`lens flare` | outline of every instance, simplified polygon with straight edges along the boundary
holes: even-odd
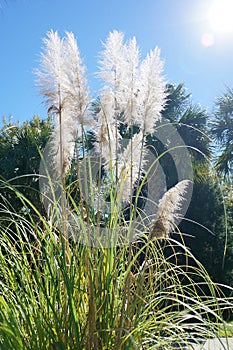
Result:
[[[213,34],[211,33],[204,33],[201,38],[201,42],[204,47],[209,47],[213,46],[215,42],[215,38]]]

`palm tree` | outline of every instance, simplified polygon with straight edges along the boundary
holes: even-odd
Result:
[[[202,155],[209,156],[209,140],[207,136],[206,130],[207,120],[207,115],[206,111],[199,106],[191,104],[190,96],[192,95],[186,93],[184,85],[180,84],[177,86],[170,84],[167,85],[168,97],[168,104],[164,111],[163,116],[175,124],[180,135],[184,141],[185,145],[192,147],[190,150],[195,158],[202,159]]]
[[[3,119],[3,125],[0,129],[0,203],[1,209],[3,208],[3,199],[8,202],[15,211],[25,216],[30,213],[34,218],[37,223],[40,220],[38,216],[39,211],[43,216],[45,213],[44,207],[41,201],[39,185],[39,173],[41,157],[40,153],[48,141],[52,130],[52,124],[50,118],[43,120],[36,116],[34,116],[32,120],[26,121],[21,125],[18,123],[14,124],[9,120]],[[36,210],[27,208],[27,204],[22,202],[19,195],[13,189],[14,185],[17,188],[19,193],[30,201]],[[0,222],[4,215],[4,210],[0,211]]]
[[[210,154],[210,141],[207,135],[207,112],[198,105],[193,105],[190,98],[190,94],[186,90],[185,86],[182,83],[178,85],[170,84],[167,85],[167,103],[162,113],[164,123],[166,124],[166,120],[171,123],[178,132],[181,138],[189,151],[191,156],[194,175],[196,181],[200,182],[208,174],[209,164],[206,160]],[[174,186],[177,181],[176,173],[170,152],[167,152],[160,160],[161,166],[163,167],[166,177],[167,184],[169,188]],[[165,152],[167,146],[159,141],[160,128],[158,128],[156,132],[148,138],[148,143],[154,147],[159,155]],[[168,136],[167,145],[169,145],[169,135]]]
[[[219,150],[218,155],[216,158],[215,164],[217,171],[221,173],[226,177],[232,178],[233,160],[233,89],[228,88],[226,92],[221,96],[217,99],[216,106],[216,110],[214,115],[214,119],[211,126],[211,133],[219,145]]]

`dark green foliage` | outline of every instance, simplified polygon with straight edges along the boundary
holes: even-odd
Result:
[[[219,144],[219,150],[220,154],[217,156],[215,164],[218,172],[222,173],[226,176],[232,177],[233,165],[233,89],[228,89],[226,93],[222,96],[218,98],[215,108],[216,108],[214,118],[210,126],[210,130],[214,138]]]
[[[39,169],[41,157],[40,153],[46,145],[51,131],[51,126],[50,119],[42,120],[38,117],[34,117],[30,122],[25,122],[21,125],[5,121],[0,133],[0,178],[1,182],[0,189],[0,195],[5,198],[16,212],[26,215],[29,208],[21,202],[10,188],[11,186],[15,188],[20,192],[43,214],[43,207],[40,201],[39,186]],[[5,181],[9,183],[7,187]]]
[[[194,184],[194,189],[192,199],[186,215],[186,220],[183,220],[180,228],[187,246],[191,249],[194,255],[205,267],[213,280],[222,283],[226,283],[225,272],[226,269],[233,268],[233,266],[227,266],[224,264],[225,234],[224,209],[222,195],[219,188],[211,179],[208,179],[202,183]]]
[[[206,112],[198,106],[192,104],[189,93],[187,95],[184,85],[180,84],[177,86],[170,84],[166,86],[168,95],[166,107],[162,114],[163,118],[161,125],[165,125],[167,121],[172,124],[174,128],[178,131],[182,141],[181,145],[186,145],[191,157],[192,161],[194,176],[196,182],[202,181],[208,173],[209,163],[206,158],[210,156],[210,140],[207,134],[207,120],[208,116]],[[156,130],[154,134],[148,137],[148,144],[152,146],[151,150],[155,149],[158,155],[165,154],[160,158],[160,163],[166,176],[167,186],[169,189],[176,184],[178,179],[177,174],[176,167],[169,151],[170,143],[169,144],[170,138],[169,132],[166,140],[162,143],[159,139],[161,131],[160,125]],[[180,146],[178,144],[174,146]]]
[[[163,114],[166,119],[173,123],[186,145],[189,146],[189,150],[191,155],[194,174],[194,185],[192,198],[185,218],[180,225],[181,237],[177,234],[171,237],[180,240],[184,240],[187,245],[196,258],[203,264],[212,278],[217,282],[227,284],[233,284],[233,249],[232,228],[230,220],[226,221],[226,215],[231,219],[232,211],[232,200],[225,200],[218,181],[211,176],[210,161],[210,140],[207,127],[208,116],[204,110],[197,106],[191,105],[190,96],[186,92],[183,85],[181,84],[177,86],[172,85],[168,85],[168,103]],[[232,99],[228,98],[228,103],[226,107],[225,103],[226,95],[223,99],[219,99],[219,114],[212,132],[215,132],[225,151],[222,154],[218,159],[219,163],[223,157],[229,157],[225,147],[224,149],[224,141],[229,147],[233,129],[230,125],[230,120],[232,121],[233,108]],[[167,184],[168,188],[174,185],[177,180],[177,175],[174,162],[168,152],[161,158],[160,162],[166,175]],[[160,154],[167,149],[156,138],[156,134],[150,138],[150,142]],[[220,116],[223,111],[225,107],[225,117],[224,122]],[[181,264],[185,264],[185,260],[179,261],[179,254],[177,257],[177,263]],[[168,257],[171,252],[170,248],[166,248],[168,251]],[[230,189],[230,183],[226,188]]]
[[[193,105],[191,101],[190,96],[186,94],[185,89],[183,84],[179,84],[177,87],[173,85],[168,85],[168,103],[163,113],[164,118],[168,119],[177,129],[181,137],[186,145],[190,147],[189,149],[194,159],[202,162],[206,159],[202,156],[209,156],[210,154],[209,146],[210,140],[207,134],[207,120],[208,116],[205,110],[199,106]]]
[[[167,102],[165,110],[163,112],[163,116],[168,119],[172,122],[177,122],[182,114],[186,110],[190,103],[190,98],[191,94],[187,94],[185,89],[184,84],[180,84],[177,86],[174,84],[168,84],[167,87],[167,91],[168,95],[167,98]]]

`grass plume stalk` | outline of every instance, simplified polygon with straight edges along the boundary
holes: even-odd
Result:
[[[54,114],[54,128],[51,139],[53,159],[54,164],[57,175],[60,180],[61,192],[61,225],[63,234],[64,244],[67,245],[68,237],[66,223],[67,219],[66,210],[65,177],[70,168],[75,146],[75,139],[80,129],[83,137],[83,133],[84,115],[89,101],[88,94],[88,90],[86,86],[85,69],[82,62],[77,44],[73,34],[67,32],[65,38],[60,39],[57,32],[50,31],[44,41],[44,51],[41,55],[41,67],[36,72],[38,79],[38,87],[41,93],[45,98],[45,103],[48,107],[48,112]]]

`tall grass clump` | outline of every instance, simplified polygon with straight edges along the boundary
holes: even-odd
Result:
[[[171,240],[169,241],[173,250],[177,246],[186,261],[186,265],[179,265],[174,261],[178,258],[175,253],[166,258],[162,242],[155,238],[149,240],[143,236],[140,242],[133,243],[131,247],[125,245],[107,248],[101,247],[96,248],[72,242],[65,246],[59,238],[62,233],[41,216],[40,226],[29,215],[28,219],[1,206],[1,214],[5,214],[5,219],[1,226],[0,274],[1,278],[0,315],[0,329],[1,349],[168,349],[177,344],[185,344],[207,338],[218,334],[219,325],[223,324],[221,314],[226,308],[230,308],[230,301],[219,297],[217,287],[213,284],[203,266],[197,263],[195,267],[189,266],[189,261],[195,259],[183,245]],[[203,294],[202,287],[209,288],[208,298]],[[27,203],[26,198],[21,197],[23,204]],[[142,255],[144,261],[139,263]],[[200,283],[194,282],[198,278]]]
[[[15,194],[28,210],[26,215],[19,213],[2,196],[0,208],[0,285],[0,349],[67,349],[114,349],[169,349],[207,338],[217,334],[223,311],[230,308],[230,300],[222,298],[204,268],[184,245],[170,238],[170,233],[178,230],[177,224],[182,206],[190,184],[190,179],[183,179],[163,195],[158,203],[150,203],[155,212],[148,214],[145,203],[148,198],[148,184],[156,171],[158,159],[149,162],[149,151],[146,141],[147,134],[153,133],[166,101],[165,83],[161,75],[163,66],[157,48],[141,61],[135,38],[125,42],[123,34],[115,31],[109,35],[99,59],[100,69],[98,76],[105,82],[97,101],[90,103],[84,68],[74,35],[68,32],[62,40],[56,32],[50,32],[44,42],[45,46],[41,58],[41,67],[37,72],[39,88],[54,122],[51,139],[41,160],[41,197],[48,213],[45,218],[18,189],[5,182],[0,185]],[[165,242],[170,248],[170,255],[165,254]],[[208,297],[202,291],[208,289]]]

